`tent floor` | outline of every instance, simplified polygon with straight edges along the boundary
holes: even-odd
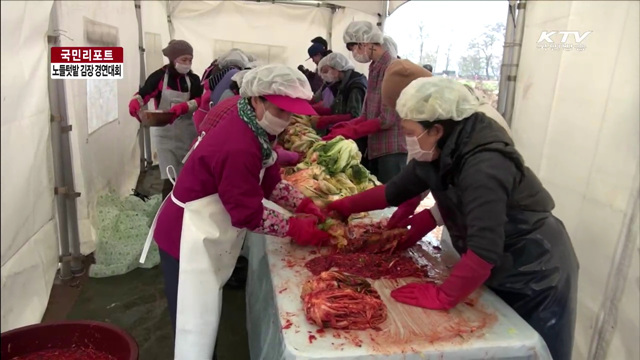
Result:
[[[62,320],[94,320],[112,323],[122,328],[135,338],[139,346],[140,360],[173,360],[173,346],[171,325],[164,294],[162,274],[158,266],[152,269],[137,269],[124,275],[100,279],[90,278],[86,274],[68,281],[56,280],[51,293],[48,306],[43,318],[43,322],[50,322]],[[245,290],[225,289],[221,321],[218,336],[218,360],[240,360],[249,359],[249,355],[246,324]],[[138,190],[147,195],[159,193],[162,187],[159,177],[159,171],[155,168],[140,177]],[[86,266],[90,266],[92,256],[88,256]]]

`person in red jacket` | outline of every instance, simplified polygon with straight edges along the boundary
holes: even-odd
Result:
[[[197,99],[202,95],[203,89],[198,76],[190,70],[193,57],[193,49],[189,43],[183,40],[171,40],[167,47],[163,49],[163,54],[170,60],[168,64],[149,75],[144,84],[129,103],[129,114],[139,120],[139,113],[142,107],[153,99],[157,110],[167,110],[174,114],[173,122],[169,125],[152,129],[153,143],[157,152],[161,177],[164,181],[162,192],[164,199],[168,195],[172,187],[167,171],[167,166],[173,166],[178,173],[182,167],[182,160],[189,150],[191,145],[197,134],[191,115],[198,107]]]
[[[578,271],[578,261],[563,223],[553,215],[554,201],[535,174],[528,168],[505,129],[479,109],[479,100],[461,84],[450,78],[425,77],[412,81],[405,89],[390,96],[397,99],[396,108],[403,119],[402,126],[411,160],[403,171],[386,184],[330,204],[328,208],[346,217],[351,214],[404,205],[426,191],[432,191],[439,212],[427,209],[415,214],[400,214],[390,226],[409,227],[407,238],[400,244],[401,248],[411,247],[442,222],[451,235],[452,245],[462,256],[443,284],[415,283],[400,287],[391,292],[391,297],[401,303],[436,310],[450,310],[484,284],[508,304],[542,336],[554,360],[570,360],[575,329]]]
[[[222,299],[222,288],[232,274],[247,230],[283,238],[290,238],[298,245],[324,245],[329,239],[329,234],[316,228],[318,222],[324,220],[325,214],[314,203],[281,178],[273,145],[277,137],[290,123],[292,114],[315,115],[308,101],[313,94],[304,75],[294,69],[280,65],[268,65],[250,71],[245,75],[236,104],[196,145],[188,157],[173,190],[161,207],[152,226],[145,249],[153,238],[158,245],[165,282],[165,290],[176,334],[175,359],[209,359],[213,355]],[[267,198],[295,215],[289,216],[262,204]]]

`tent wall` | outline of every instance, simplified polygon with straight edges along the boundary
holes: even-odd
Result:
[[[303,64],[309,68],[314,68],[312,61],[304,62],[308,58],[307,51],[311,39],[317,36],[326,37],[330,22],[331,10],[326,8],[278,4],[229,1],[185,1],[178,3],[171,17],[175,31],[174,38],[189,41],[194,47],[193,69],[200,76],[205,69],[232,41],[236,46],[252,52],[246,45],[253,44],[256,50],[262,45],[281,47],[277,55],[288,65],[294,67]],[[269,62],[260,54],[254,54],[264,62]]]
[[[640,64],[638,51],[640,2],[632,1],[563,1],[545,2],[529,1],[527,5],[524,37],[516,87],[513,135],[517,146],[531,167],[539,176],[556,201],[555,214],[563,220],[571,237],[581,265],[580,270],[577,323],[575,341],[574,359],[586,359],[601,303],[609,296],[604,291],[617,243],[628,202],[638,184],[639,146],[639,92]],[[633,258],[620,308],[618,321],[608,354],[607,359],[638,359],[640,355],[638,336],[639,321],[638,234],[633,235]],[[586,47],[585,51],[553,51],[536,48],[541,31],[593,31],[583,43]]]
[[[109,189],[113,189],[122,195],[126,195],[135,186],[139,172],[139,153],[137,133],[139,125],[128,113],[128,103],[139,84],[139,62],[137,21],[133,1],[62,1],[55,4],[59,7],[59,25],[65,32],[62,38],[62,46],[92,46],[86,40],[83,21],[84,17],[118,28],[119,43],[124,49],[123,79],[117,81],[117,118],[91,133],[88,132],[88,123],[87,108],[88,103],[87,88],[87,80],[73,80],[65,81],[69,122],[73,126],[72,137],[72,153],[76,190],[82,194],[78,201],[78,216],[82,253],[86,254],[95,250],[95,236],[92,224],[97,197]]]
[[[1,92],[2,96],[1,117],[1,236],[1,332],[40,321],[46,307],[58,262],[58,248],[57,227],[54,215],[53,172],[51,152],[48,83],[49,74],[47,34],[52,1],[25,2],[11,1],[1,1],[1,26],[3,35],[1,45]]]

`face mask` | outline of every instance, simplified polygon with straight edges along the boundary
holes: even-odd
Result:
[[[191,65],[187,65],[179,63],[176,63],[175,66],[176,70],[181,74],[185,74],[189,72],[191,69]]]
[[[416,137],[412,137],[406,136],[407,149],[408,153],[408,160],[415,159],[416,161],[429,162],[433,160],[435,154],[435,150],[436,146],[434,145],[432,149],[428,151],[422,150],[419,144],[418,140],[426,131],[420,135]]]
[[[371,62],[371,60],[367,54],[366,53],[366,52],[363,54],[356,53],[355,50],[352,54],[354,58],[357,62],[365,64]]]
[[[288,126],[289,122],[272,115],[271,113],[267,111],[263,103],[262,105],[264,110],[264,114],[262,118],[259,122],[259,124],[265,131],[271,135],[276,136],[278,135]]]
[[[338,78],[333,76],[332,74],[328,73],[326,74],[322,74],[321,76],[326,83],[331,84],[337,81],[338,79]]]

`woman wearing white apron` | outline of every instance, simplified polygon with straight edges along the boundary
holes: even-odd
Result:
[[[246,75],[236,107],[195,145],[186,162],[170,196],[162,206],[150,231],[160,250],[166,293],[176,330],[175,341],[175,360],[208,360],[212,358],[220,315],[223,286],[231,274],[240,252],[246,230],[282,237],[291,237],[293,241],[301,245],[321,245],[329,239],[329,234],[316,229],[317,222],[324,219],[324,214],[314,203],[280,178],[280,171],[272,145],[276,137],[289,124],[292,114],[315,114],[308,102],[312,95],[308,82],[304,76],[296,70],[280,65],[269,65],[251,71]],[[264,198],[271,200],[286,209],[298,214],[290,217],[262,205]]]
[[[172,186],[166,170],[168,166],[172,166],[178,174],[182,167],[182,160],[189,150],[197,134],[192,118],[192,114],[198,107],[198,100],[202,94],[203,90],[199,77],[190,70],[193,57],[193,49],[190,44],[183,40],[171,40],[168,46],[163,50],[163,54],[170,60],[169,64],[151,74],[129,104],[129,111],[132,116],[138,118],[138,113],[143,105],[154,98],[156,110],[168,110],[174,114],[173,123],[164,127],[156,127],[152,128],[153,145],[157,151],[161,176],[164,180],[163,189],[163,199],[167,196],[171,190]]]

